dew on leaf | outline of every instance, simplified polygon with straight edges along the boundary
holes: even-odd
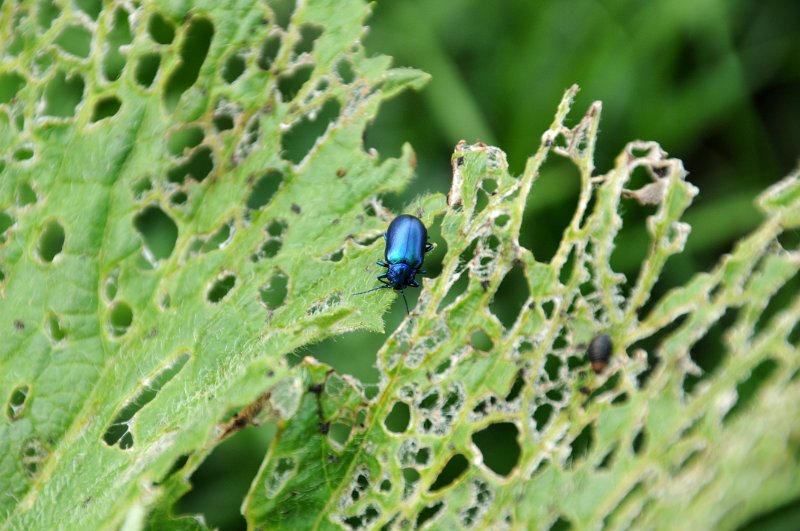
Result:
[[[191,356],[188,352],[182,352],[171,360],[168,366],[159,368],[141,382],[134,396],[123,405],[112,422],[106,430],[103,436],[103,440],[107,446],[117,445],[124,450],[132,447],[134,443],[131,428],[136,414],[157,396],[161,389],[177,376]]]
[[[7,404],[6,413],[8,418],[13,421],[22,417],[24,413],[25,408],[30,392],[30,387],[26,384],[15,386],[10,395]]]
[[[129,304],[123,301],[117,301],[111,308],[109,315],[109,329],[112,335],[116,336],[120,336],[126,333],[133,321],[133,311]]]
[[[62,252],[65,240],[65,232],[63,226],[57,220],[51,220],[45,226],[40,235],[37,248],[39,257],[44,261],[50,263]]]
[[[518,463],[521,452],[518,439],[519,431],[515,424],[507,422],[501,422],[492,424],[472,435],[472,440],[481,452],[484,464],[495,473],[502,476],[509,476]]]
[[[146,253],[155,261],[169,258],[174,248],[178,235],[178,228],[174,221],[158,205],[151,205],[140,212],[133,218],[134,225],[142,238]]]
[[[147,53],[140,56],[136,65],[134,73],[134,78],[139,85],[145,88],[149,88],[155,79],[160,65],[161,55],[156,52],[151,53]]]
[[[75,56],[83,58],[87,58],[90,53],[92,33],[81,25],[66,25],[55,39],[55,44],[68,53]]]
[[[93,110],[91,121],[94,122],[116,115],[121,107],[121,101],[115,96],[108,96],[97,101]]]
[[[148,31],[155,42],[166,45],[171,43],[175,36],[175,28],[171,21],[167,20],[160,12],[154,12],[152,16],[150,17],[148,25]]]
[[[110,81],[117,80],[120,76],[127,60],[119,48],[132,42],[132,38],[129,20],[129,14],[125,9],[117,8],[114,12],[114,18],[112,27],[107,37],[107,42],[104,47],[106,51],[102,63],[102,70],[105,78]]]
[[[167,110],[171,112],[175,110],[182,94],[192,86],[197,80],[202,66],[207,56],[214,33],[214,26],[210,20],[202,17],[193,17],[190,21],[181,45],[180,58],[178,65],[170,74],[164,88],[163,98]]]
[[[55,76],[51,79],[46,88],[44,94],[45,105],[44,110],[44,115],[61,118],[65,118],[74,116],[77,105],[82,101],[85,84],[83,77],[77,73],[72,73],[68,74],[63,71],[58,71]]]
[[[232,274],[226,274],[214,281],[208,291],[207,296],[208,301],[212,303],[218,303],[229,293],[236,283],[236,277]]]

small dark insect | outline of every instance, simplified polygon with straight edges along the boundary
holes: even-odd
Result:
[[[328,433],[330,429],[330,422],[322,422],[321,420],[318,424],[318,429],[319,433],[324,435],[328,434]]]
[[[597,374],[601,373],[607,366],[613,349],[612,341],[608,335],[603,334],[593,338],[590,343],[587,350],[587,356],[590,362],[593,371]]]
[[[298,205],[294,203],[291,206],[291,210],[296,214],[300,214],[302,211],[301,207]]]
[[[428,242],[427,230],[422,221],[412,215],[401,215],[393,220],[384,235],[386,241],[385,256],[385,261],[378,261],[377,264],[388,269],[386,273],[380,274],[377,278],[383,285],[372,289],[356,293],[358,295],[381,289],[391,288],[401,292],[408,313],[410,313],[403,289],[407,287],[419,287],[420,283],[414,279],[417,273],[423,274],[427,272],[420,267],[423,265],[424,255],[434,247]]]

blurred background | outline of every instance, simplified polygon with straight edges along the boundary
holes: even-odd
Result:
[[[596,159],[597,174],[607,172],[627,142],[637,139],[658,141],[670,156],[683,160],[690,181],[701,191],[684,219],[693,226],[685,254],[670,259],[655,296],[686,281],[693,273],[709,270],[737,239],[757,226],[761,217],[754,205],[754,197],[797,167],[800,146],[800,3],[794,0],[658,0],[644,3],[627,0],[554,0],[535,2],[520,0],[453,0],[446,2],[400,1],[375,3],[365,44],[370,53],[394,56],[396,65],[419,68],[433,75],[430,83],[420,93],[407,92],[385,104],[364,140],[383,157],[398,156],[403,142],[410,142],[418,155],[417,179],[404,196],[384,199],[397,214],[417,194],[448,191],[450,180],[450,155],[458,140],[483,141],[505,150],[513,173],[520,173],[551,121],[563,91],[575,82],[582,88],[567,123],[576,124],[592,101],[601,100],[603,107]],[[204,513],[209,524],[225,529],[245,528],[238,508],[275,429],[270,425],[244,430],[220,446],[194,476],[195,490],[181,502],[183,511]],[[523,242],[541,262],[550,259],[577,203],[578,173],[570,164],[551,156],[528,201]],[[296,357],[311,355],[370,384],[377,381],[374,354],[405,314],[402,301],[396,301],[386,319],[386,334],[358,332],[310,346]],[[632,281],[646,252],[647,238],[642,220],[652,211],[627,202],[612,265]],[[711,371],[720,357],[720,331],[715,331],[691,352],[699,366]],[[777,529],[800,516],[798,502],[752,523],[750,527]],[[426,258],[426,267],[434,276],[439,273],[444,247],[434,226],[430,239],[440,247]],[[800,289],[797,277],[776,298],[790,300]],[[784,244],[797,248],[800,235],[786,234]],[[418,290],[408,290],[409,304],[414,305]]]

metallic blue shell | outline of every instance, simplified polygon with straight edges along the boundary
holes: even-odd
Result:
[[[426,228],[419,218],[408,215],[400,215],[392,221],[386,233],[386,240],[385,259],[390,264],[406,264],[413,269],[418,269],[422,266],[428,237]]]

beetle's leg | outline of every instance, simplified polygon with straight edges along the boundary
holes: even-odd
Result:
[[[389,266],[390,265],[383,261],[377,261],[376,264],[380,266],[388,268]]]
[[[413,279],[408,282],[408,284],[409,286],[414,287],[420,287],[420,286],[419,282],[414,279]]]
[[[388,274],[384,273],[385,274],[378,275],[377,278],[379,281],[380,282],[386,285],[390,285],[390,283],[387,278]]]
[[[410,311],[408,305],[407,300],[406,298],[403,290],[401,290],[401,294],[403,298],[406,310],[407,310],[407,315],[410,315]]]
[[[427,274],[427,271],[423,269],[419,269],[418,271],[417,269],[417,274]]]
[[[432,243],[428,242],[427,241],[424,251],[426,253],[430,251],[434,248],[434,245]]]
[[[385,232],[384,231],[383,236],[384,240],[387,240],[387,233]]]

